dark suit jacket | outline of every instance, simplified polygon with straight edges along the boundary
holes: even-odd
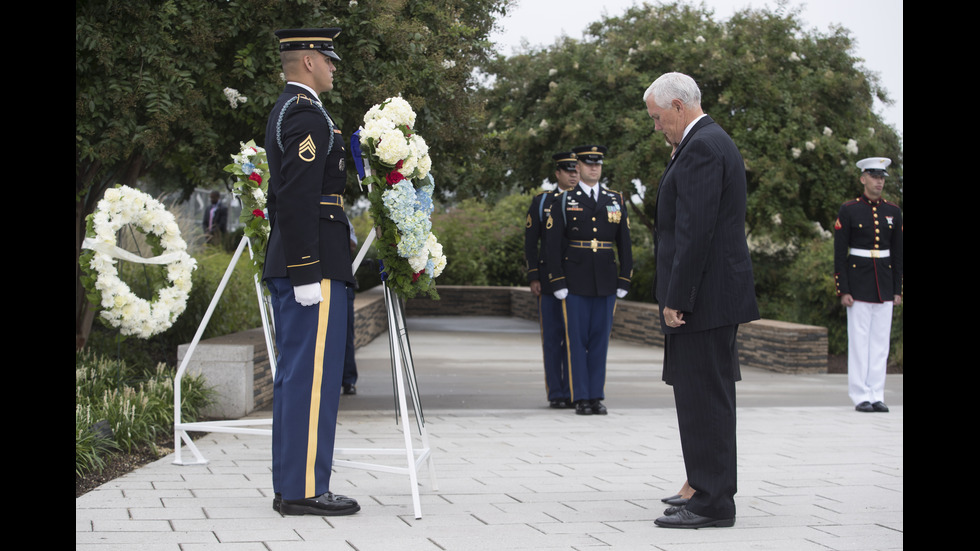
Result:
[[[268,120],[265,139],[270,175],[267,205],[270,219],[270,234],[262,279],[288,277],[294,286],[318,282],[324,279],[342,280],[353,284],[349,226],[342,205],[335,201],[344,192],[346,181],[344,141],[339,131],[316,103],[320,98],[310,98],[310,92],[300,87],[289,84],[277,100]],[[284,150],[280,150],[277,136],[281,137]]]
[[[226,232],[227,216],[227,208],[219,202],[218,205],[213,224],[213,230],[216,232]],[[202,224],[203,230],[208,234],[211,209],[215,206],[209,203],[206,207],[203,215]]]
[[[688,333],[747,322],[760,318],[755,297],[751,262],[745,236],[746,184],[744,162],[732,139],[708,116],[699,120],[678,147],[659,183],[656,213],[656,271],[655,296],[661,307],[669,307],[683,312],[686,324],[676,328],[662,326],[665,333]]]

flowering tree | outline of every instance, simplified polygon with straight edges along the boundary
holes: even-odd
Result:
[[[611,188],[632,193],[636,182],[647,191],[637,218],[649,225],[658,182],[671,151],[647,115],[641,94],[663,72],[678,71],[691,75],[701,87],[703,109],[731,135],[745,158],[749,189],[748,227],[752,235],[790,245],[816,236],[817,225],[829,231],[842,201],[860,193],[855,162],[865,156],[886,156],[895,160],[886,196],[901,201],[902,150],[900,137],[872,111],[874,97],[888,101],[874,74],[866,73],[851,52],[852,40],[845,29],[835,28],[828,34],[802,28],[797,12],[783,10],[742,11],[723,23],[714,20],[709,10],[682,4],[632,7],[619,17],[606,17],[590,26],[585,40],[562,39],[550,47],[496,60],[486,69],[497,76],[493,87],[486,91],[490,116],[487,133],[496,145],[485,154],[482,186],[500,186],[501,181],[532,189],[553,172],[550,153],[584,143],[602,143],[610,146],[603,172]]]

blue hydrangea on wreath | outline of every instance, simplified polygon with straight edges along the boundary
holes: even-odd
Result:
[[[443,272],[447,261],[441,245],[431,230],[432,199],[434,180],[431,174],[431,160],[426,142],[414,130],[416,115],[407,101],[400,97],[394,97],[374,106],[365,114],[363,127],[359,132],[359,141],[372,169],[372,174],[361,183],[371,185],[369,196],[371,204],[369,211],[375,223],[378,240],[377,251],[386,284],[402,298],[424,295],[439,299],[434,280]]]

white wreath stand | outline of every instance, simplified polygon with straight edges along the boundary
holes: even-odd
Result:
[[[334,455],[405,455],[406,467],[395,467],[334,458],[333,465],[365,470],[409,475],[415,518],[421,519],[418,472],[423,463],[428,465],[433,490],[438,490],[434,466],[423,415],[401,301],[384,283],[384,290],[395,401],[396,419],[400,416],[405,448],[334,448]],[[249,428],[272,425],[272,418],[183,423],[181,419],[181,390],[180,383],[195,350],[232,273],[247,244],[251,258],[253,254],[250,239],[243,237],[223,277],[175,376],[174,385],[174,464],[183,465],[207,464],[207,460],[189,437],[188,432],[219,432],[243,434],[271,435],[271,428]],[[273,379],[276,371],[276,357],[274,345],[274,331],[258,277],[253,276]],[[421,448],[415,449],[408,418],[406,394],[406,381],[411,393],[411,401],[421,440]],[[370,232],[353,263],[353,271],[357,269],[374,238],[374,232]],[[194,455],[195,461],[183,461],[181,441]]]

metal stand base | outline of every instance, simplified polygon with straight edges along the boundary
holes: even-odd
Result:
[[[384,455],[405,455],[407,467],[394,467],[383,465],[364,463],[334,458],[334,465],[360,469],[409,475],[410,486],[412,494],[415,518],[421,519],[421,507],[418,485],[418,472],[421,465],[427,464],[433,490],[438,490],[436,476],[422,410],[408,336],[404,320],[403,306],[398,296],[384,283],[384,293],[387,312],[389,332],[389,346],[391,351],[396,417],[400,416],[405,445],[403,449],[335,448],[334,455],[359,454]],[[405,387],[407,381],[411,394],[413,410],[421,439],[421,449],[413,450],[413,438],[409,426]]]
[[[333,466],[399,474],[408,474],[416,519],[421,519],[418,472],[422,464],[427,464],[433,490],[437,490],[436,476],[422,410],[401,301],[385,284],[384,289],[388,321],[396,420],[401,417],[405,448],[335,448]],[[214,421],[187,423],[181,421],[181,398],[180,383],[196,347],[212,315],[216,305],[246,245],[252,255],[251,246],[247,237],[243,237],[227,269],[175,376],[174,410],[175,456],[173,463],[180,465],[200,465],[208,462],[190,438],[187,432],[221,432],[242,434],[271,435],[271,428],[252,428],[248,427],[272,425],[272,418],[258,419]],[[255,285],[273,378],[276,370],[273,326],[259,280],[255,277]],[[406,467],[395,467],[336,458],[337,455],[403,455],[406,460]],[[421,439],[421,448],[415,449],[412,435],[409,427],[406,394],[406,381],[411,393],[412,405]],[[194,456],[194,460],[185,460],[182,456],[182,441]],[[366,249],[372,240],[368,239],[362,250]]]

